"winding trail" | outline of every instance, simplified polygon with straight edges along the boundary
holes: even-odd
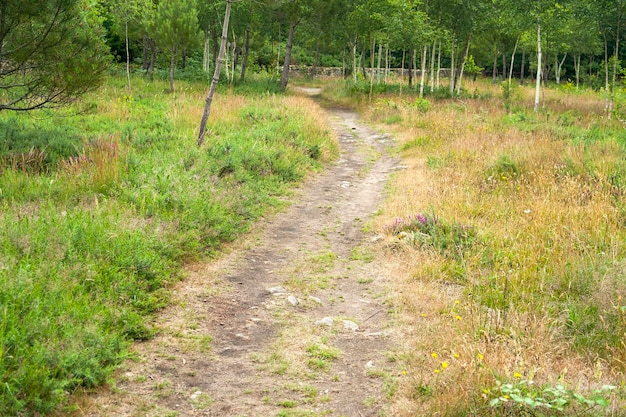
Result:
[[[88,398],[81,405],[80,416],[311,416],[325,415],[352,417],[376,416],[384,409],[397,371],[393,351],[397,343],[385,303],[388,269],[371,248],[374,235],[363,231],[366,221],[381,206],[386,182],[398,163],[387,151],[391,139],[366,127],[354,112],[342,109],[328,109],[341,147],[340,158],[323,172],[306,181],[297,191],[291,207],[272,219],[243,246],[214,263],[192,267],[187,278],[176,288],[173,305],[164,312],[157,323],[163,330],[155,339],[135,346],[137,360],[128,362],[118,376],[117,386]],[[333,325],[315,324],[324,317],[333,319]],[[355,323],[359,326],[358,331],[347,328]]]

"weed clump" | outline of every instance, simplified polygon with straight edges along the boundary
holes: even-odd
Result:
[[[477,240],[477,236],[474,228],[470,226],[465,226],[458,223],[444,221],[433,214],[418,214],[405,218],[397,218],[392,224],[385,226],[386,232],[395,236],[403,241],[414,245],[433,248],[441,253],[454,255],[460,251],[466,250],[473,246]]]

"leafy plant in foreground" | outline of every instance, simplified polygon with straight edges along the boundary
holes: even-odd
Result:
[[[588,398],[561,384],[553,386],[536,387],[533,380],[523,379],[514,383],[502,383],[498,380],[498,385],[493,389],[496,396],[489,403],[492,408],[499,410],[500,415],[525,415],[541,417],[548,416],[562,416],[571,410],[576,415],[602,415],[601,409],[609,406],[609,402],[605,396],[607,392],[614,390],[615,386],[607,385],[591,392]]]

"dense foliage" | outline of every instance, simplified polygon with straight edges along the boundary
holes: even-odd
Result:
[[[102,82],[108,58],[108,49],[103,41],[102,17],[97,2],[86,0],[41,0],[33,1],[9,0],[0,3],[0,110],[29,110],[57,104],[66,103],[73,98],[97,86]]]

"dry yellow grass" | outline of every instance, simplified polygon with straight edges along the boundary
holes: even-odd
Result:
[[[623,167],[623,150],[615,139],[577,140],[565,128],[583,131],[596,124],[611,130],[610,122],[603,119],[603,98],[592,94],[568,95],[548,89],[544,94],[547,109],[537,116],[529,112],[506,116],[497,86],[468,86],[490,92],[490,99],[433,102],[429,111],[421,114],[408,101],[395,97],[380,98],[366,113],[372,120],[383,121],[398,115],[401,122],[384,127],[395,132],[407,168],[396,176],[385,208],[374,227],[382,231],[397,218],[433,211],[441,219],[474,227],[480,242],[457,259],[428,247],[398,243],[397,236],[388,235],[391,250],[386,254],[399,266],[395,298],[406,326],[406,371],[392,415],[499,415],[488,405],[497,382],[533,380],[539,385],[563,384],[583,394],[604,384],[622,385],[625,360],[624,321],[621,311],[626,285],[617,277],[624,273],[624,208],[626,204],[623,189],[615,186],[615,177]],[[517,104],[528,105],[532,90],[520,89]],[[623,413],[614,394],[610,412]],[[557,122],[564,112],[575,115],[562,123]]]

